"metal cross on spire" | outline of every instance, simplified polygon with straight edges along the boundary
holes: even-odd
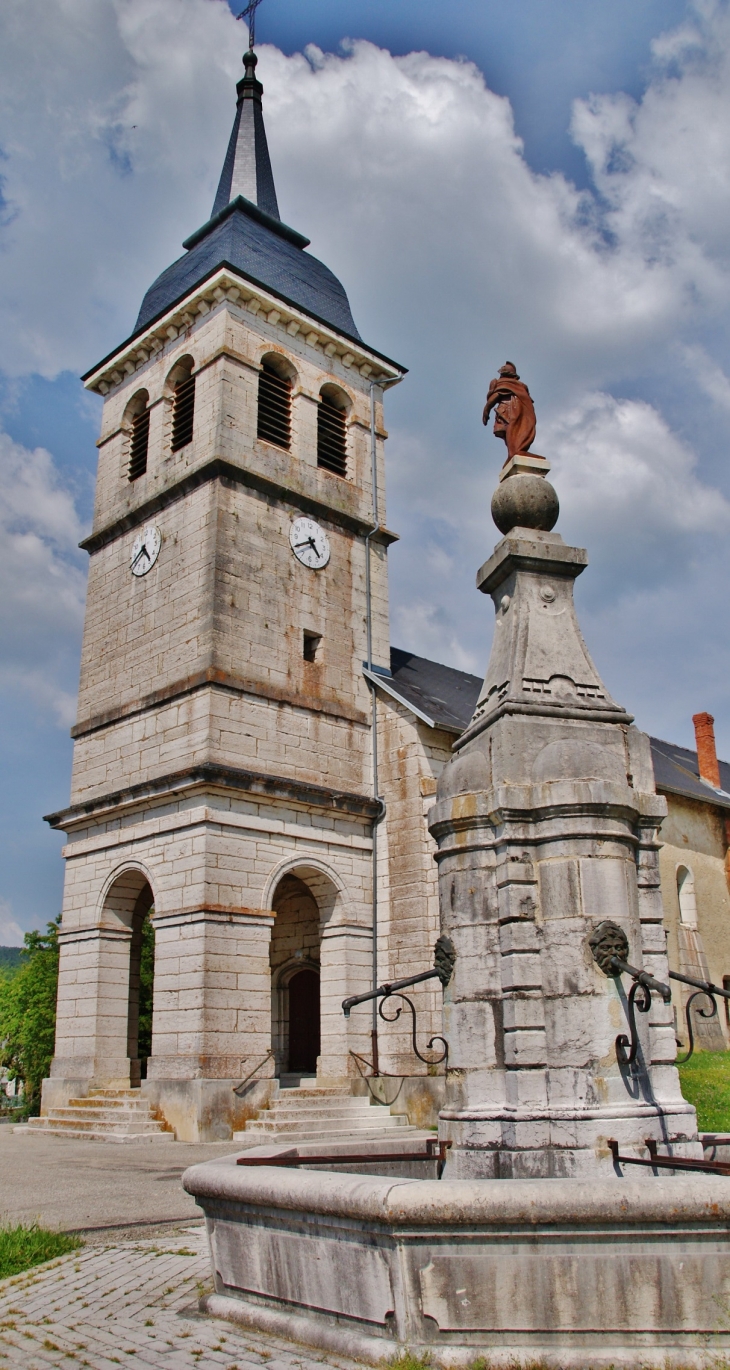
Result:
[[[238,14],[237,19],[241,20],[248,19],[249,35],[249,50],[253,50],[255,42],[255,21],[256,11],[262,0],[249,0],[248,4],[244,10]]]

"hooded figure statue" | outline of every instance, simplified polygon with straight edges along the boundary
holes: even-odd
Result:
[[[498,377],[490,381],[486,403],[483,413],[483,424],[487,424],[492,410],[496,408],[493,433],[505,441],[508,453],[505,464],[514,456],[528,451],[535,438],[536,430],[536,420],[534,406],[527,386],[521,381],[513,363],[507,362],[500,368]]]

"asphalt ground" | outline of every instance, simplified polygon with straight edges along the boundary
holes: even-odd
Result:
[[[164,1235],[203,1217],[192,1199],[182,1188],[181,1177],[187,1166],[230,1153],[236,1149],[232,1143],[190,1144],[172,1141],[122,1144],[71,1139],[14,1132],[11,1124],[0,1125],[0,1224],[37,1223],[50,1229],[77,1232],[91,1243]]]

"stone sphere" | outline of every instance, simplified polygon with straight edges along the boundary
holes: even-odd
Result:
[[[499,531],[506,535],[516,526],[545,531],[551,531],[559,517],[559,501],[554,488],[544,476],[532,474],[514,474],[501,481],[492,498],[491,509],[493,519]]]

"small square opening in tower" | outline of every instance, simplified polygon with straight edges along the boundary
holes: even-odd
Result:
[[[318,652],[323,636],[304,630],[303,635],[303,657],[306,662],[315,662],[317,659]]]

